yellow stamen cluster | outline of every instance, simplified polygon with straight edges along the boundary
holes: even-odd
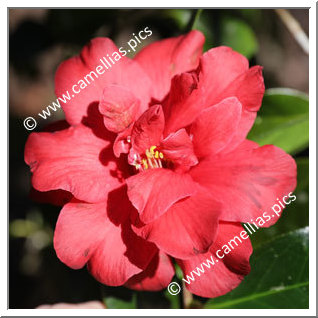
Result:
[[[143,171],[148,169],[149,168],[162,168],[162,164],[161,160],[165,159],[163,153],[157,150],[156,151],[156,146],[152,146],[148,149],[147,149],[145,153],[146,157],[141,159],[141,161],[140,162],[135,164],[136,169],[139,170]]]

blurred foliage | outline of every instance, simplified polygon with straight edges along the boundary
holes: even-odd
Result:
[[[304,149],[308,146],[309,138],[309,101],[307,95],[296,90],[275,88],[267,90],[264,96],[263,102],[254,125],[249,134],[248,138],[262,145],[269,144],[273,144],[283,149],[290,154],[294,154]]]
[[[228,15],[225,11],[223,15],[211,15],[209,10],[203,10],[201,9],[191,13],[194,10],[184,9],[180,9],[176,10],[166,10],[165,16],[171,18],[181,30],[189,29],[189,25],[194,29],[201,31],[204,35],[206,40],[204,46],[204,51],[208,50],[214,46],[223,45],[229,46],[249,58],[251,58],[257,52],[258,48],[257,38],[252,28],[242,19]],[[197,19],[193,18],[197,15]]]
[[[181,308],[181,304],[180,297],[179,297],[175,295],[170,294],[167,289],[166,291],[165,289],[164,295],[165,293],[165,296],[168,300],[170,303],[170,308],[173,309],[179,309]]]
[[[258,49],[258,45],[256,37],[252,29],[248,24],[243,21],[238,19],[228,18],[224,18],[221,22],[221,38],[222,44],[231,47],[236,51],[244,55],[248,58],[252,58]]]
[[[26,18],[10,32],[10,65],[21,78],[36,79],[41,72],[40,56],[55,47],[62,48],[57,62],[51,57],[53,65],[57,67],[61,60],[78,53],[82,46],[95,36],[109,36],[119,45],[135,31],[148,26],[153,32],[152,40],[179,35],[193,28],[202,31],[206,39],[204,51],[219,45],[227,45],[246,56],[252,65],[257,64],[261,51],[267,44],[262,36],[264,28],[270,38],[269,50],[273,52],[273,60],[279,56],[271,49],[290,45],[277,37],[279,25],[272,10],[248,9],[226,10],[207,9],[199,12],[192,9],[99,9],[95,10],[49,9],[43,21],[36,21]],[[306,308],[308,304],[308,247],[307,232],[301,228],[308,226],[309,210],[309,192],[308,127],[309,115],[308,96],[296,90],[281,88],[267,90],[256,122],[248,137],[262,145],[271,143],[284,149],[296,158],[298,172],[296,193],[297,199],[285,209],[277,223],[269,229],[259,229],[251,238],[255,251],[251,259],[251,272],[239,287],[227,295],[210,300],[194,296],[193,307],[220,308]],[[9,187],[10,273],[9,308],[32,308],[43,303],[70,302],[80,302],[102,298],[108,308],[179,308],[183,306],[181,296],[172,296],[165,290],[161,292],[136,292],[123,287],[102,286],[84,269],[75,271],[62,264],[56,256],[52,243],[53,234],[60,207],[37,203],[30,200],[28,196],[30,188],[30,172],[23,160],[24,145],[28,134],[23,127],[21,118],[11,114],[9,125],[10,133],[9,152]],[[269,72],[264,64],[265,87],[282,86],[274,73]],[[179,281],[183,278],[180,268],[176,265],[176,275],[173,280]],[[10,110],[18,106],[10,103]]]
[[[110,309],[136,309],[137,307],[137,301],[136,294],[134,294],[131,300],[132,301],[124,301],[114,297],[108,297],[104,298],[104,302],[107,308]]]

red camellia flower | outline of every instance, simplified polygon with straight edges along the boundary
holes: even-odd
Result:
[[[275,203],[276,199],[294,190],[296,183],[296,166],[292,157],[273,145],[261,146],[245,138],[254,123],[264,92],[261,66],[249,67],[247,58],[227,47],[213,48],[202,55],[204,37],[199,31],[192,31],[185,35],[156,42],[144,48],[132,60],[122,56],[118,62],[66,104],[62,105],[68,125],[49,132],[33,133],[29,136],[25,150],[25,161],[31,167],[33,188],[64,203],[55,228],[54,245],[59,260],[74,269],[82,268],[86,263],[92,275],[103,284],[114,286],[124,285],[137,290],[161,290],[169,284],[174,274],[174,261],[180,265],[185,275],[212,255],[225,243],[243,230],[241,223],[254,220]],[[249,239],[220,259],[218,264],[187,286],[191,292],[204,297],[217,297],[235,288],[250,271],[249,258],[253,250]],[[58,97],[95,68],[103,55],[118,50],[109,38],[96,38],[84,47],[80,55],[63,62],[57,70],[55,82]],[[274,218],[263,226],[271,225],[278,218]]]

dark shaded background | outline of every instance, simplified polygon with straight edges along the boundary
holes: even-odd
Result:
[[[52,246],[53,232],[60,208],[52,205],[36,203],[29,198],[30,184],[30,172],[23,159],[24,145],[29,133],[23,126],[23,118],[35,115],[56,99],[54,92],[54,72],[61,61],[78,53],[82,46],[94,36],[110,36],[119,47],[130,39],[132,33],[149,26],[154,34],[142,44],[162,38],[178,35],[186,31],[192,13],[191,10],[166,10],[70,9],[9,9],[9,88],[10,96],[9,139],[9,220],[10,224],[9,293],[9,308],[33,308],[43,303],[70,302],[80,302],[102,298],[106,295],[118,296],[124,299],[130,299],[132,293],[129,289],[103,287],[92,278],[85,268],[77,271],[70,269],[59,261]],[[204,10],[201,18],[207,39],[207,47],[222,45],[222,20],[227,19],[238,19],[248,24],[254,33],[258,43],[258,50],[250,59],[251,65],[258,64],[263,66],[266,88],[275,87],[289,87],[308,93],[308,57],[299,46],[273,10]],[[137,294],[139,308],[169,308],[169,302],[162,293],[141,293]],[[308,35],[308,10],[290,10]],[[283,216],[276,228],[282,231],[293,228],[293,224],[286,226]],[[308,225],[308,215],[301,215],[296,220],[298,226]],[[61,109],[52,115],[50,120],[54,121],[64,117]],[[35,131],[39,131],[49,120],[43,120]],[[308,148],[297,156],[308,156]],[[253,239],[257,243],[258,237],[262,237],[260,232]]]

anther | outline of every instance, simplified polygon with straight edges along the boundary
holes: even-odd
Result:
[[[134,154],[134,160],[133,165],[135,166],[136,170],[143,171],[148,169],[149,168],[162,168],[163,166],[161,160],[165,159],[163,153],[157,150],[156,151],[157,146],[151,146],[150,148],[145,151],[145,155],[141,159],[140,155]]]

